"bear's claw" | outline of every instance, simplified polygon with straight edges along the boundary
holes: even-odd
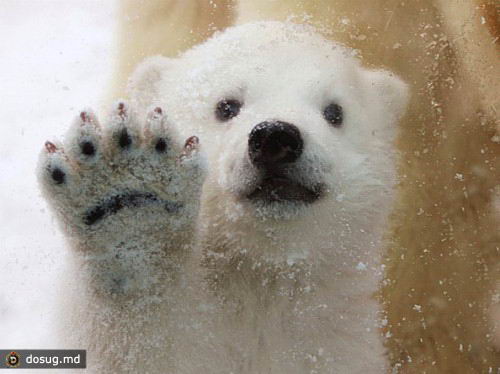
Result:
[[[57,147],[52,143],[50,141],[46,141],[45,143],[45,147],[47,151],[47,152],[51,153],[55,153],[57,151]]]

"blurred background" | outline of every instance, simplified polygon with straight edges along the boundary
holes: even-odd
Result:
[[[88,106],[97,107],[111,74],[114,43],[112,39],[115,26],[116,1],[108,0],[0,0],[0,231],[0,348],[7,349],[38,348],[55,348],[51,342],[51,322],[56,286],[61,273],[61,260],[65,253],[63,239],[40,194],[35,176],[37,157],[45,141],[62,135],[80,108]]]

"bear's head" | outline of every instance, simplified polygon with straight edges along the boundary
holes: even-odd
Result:
[[[380,233],[380,225],[390,206],[395,175],[393,142],[396,134],[397,123],[407,103],[407,86],[391,73],[363,68],[354,51],[324,38],[309,26],[277,22],[260,22],[230,28],[175,59],[156,57],[144,62],[131,80],[131,93],[139,108],[162,105],[183,136],[198,135],[209,162],[209,175],[204,187],[203,210],[212,230],[218,225],[224,225],[224,235],[242,236],[240,246],[266,248],[274,241],[280,241],[285,252],[296,246],[295,252],[304,252],[304,246],[318,246],[314,242],[344,240],[342,246],[368,246]],[[215,246],[221,246],[220,242],[234,240],[217,238]],[[348,239],[356,236],[367,238],[362,240]]]

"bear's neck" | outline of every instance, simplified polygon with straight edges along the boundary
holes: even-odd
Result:
[[[338,297],[348,304],[350,299],[371,298],[376,291],[382,276],[380,268],[373,263],[365,269],[363,265],[356,267],[338,267],[322,259],[308,259],[276,261],[262,256],[252,256],[247,253],[215,252],[206,249],[203,262],[211,289],[224,300],[233,303],[242,305],[253,303],[252,307],[265,308],[271,308],[278,302],[295,303],[314,298],[320,302],[322,298],[330,299]]]
[[[272,302],[277,298],[295,298],[307,292],[311,289],[312,276],[311,265],[301,261],[296,263],[276,262],[261,258],[253,258],[243,253],[233,254],[228,256],[206,251],[203,264],[207,270],[209,283],[213,291],[225,299],[234,302],[251,299],[262,306]]]
[[[300,300],[315,295],[319,298],[330,297],[340,294],[345,298],[351,292],[357,299],[362,294],[369,298],[377,289],[382,276],[380,238],[376,232],[366,232],[362,235],[354,231],[341,235],[331,229],[329,224],[313,226],[302,221],[272,222],[256,222],[251,218],[244,217],[234,222],[227,222],[223,213],[207,210],[205,224],[201,229],[200,244],[204,252],[203,264],[206,269],[211,288],[225,299],[236,302],[248,300],[264,305],[271,304],[279,299],[292,300]],[[339,289],[345,285],[345,290]]]

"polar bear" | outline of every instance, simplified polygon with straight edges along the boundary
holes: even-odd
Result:
[[[131,104],[119,101],[103,130],[90,110],[83,111],[70,129],[64,144],[49,141],[41,155],[39,172],[42,188],[71,242],[73,267],[68,273],[62,319],[66,340],[89,349],[89,368],[102,372],[243,373],[343,373],[384,372],[388,371],[380,328],[385,322],[374,296],[383,274],[380,246],[396,183],[394,142],[398,121],[404,113],[409,93],[406,84],[391,72],[363,68],[355,51],[323,38],[313,27],[286,22],[257,22],[230,28],[174,59],[155,57],[143,62],[129,81]]]

